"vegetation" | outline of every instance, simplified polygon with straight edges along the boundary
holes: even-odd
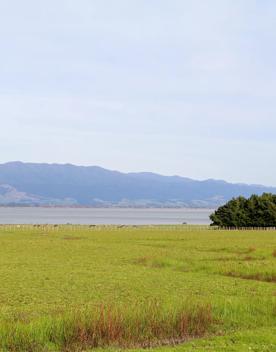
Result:
[[[132,349],[136,351],[149,346],[158,351],[181,351],[276,351],[276,291],[275,287],[276,267],[276,237],[274,231],[230,231],[186,226],[134,227],[105,227],[69,226],[0,226],[0,351],[39,351],[89,351],[96,348],[107,350]]]
[[[234,227],[238,228],[247,227],[276,227],[276,195],[265,193],[261,196],[253,195],[248,199],[242,197],[234,198],[225,205],[217,209],[209,218],[213,221],[212,225],[224,227]]]

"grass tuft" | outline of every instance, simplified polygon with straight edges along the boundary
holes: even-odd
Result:
[[[26,351],[31,352],[46,351],[45,346],[54,346],[61,351],[79,351],[91,348],[118,347],[122,348],[135,347],[140,347],[144,348],[169,344],[177,344],[191,338],[204,336],[210,329],[213,323],[212,310],[210,304],[194,304],[177,308],[166,309],[156,302],[151,302],[146,306],[127,308],[117,308],[102,305],[89,312],[76,312],[70,315],[54,319],[50,318],[41,320],[35,323],[25,324],[21,322],[1,326],[0,346],[6,351]]]

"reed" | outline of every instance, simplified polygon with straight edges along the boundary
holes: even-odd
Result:
[[[101,305],[88,312],[76,312],[53,318],[48,317],[31,323],[20,322],[3,324],[0,328],[0,345],[3,351],[21,352],[25,351],[32,352],[47,351],[54,346],[55,350],[64,351],[81,351],[90,348],[118,347],[122,348],[135,347],[140,347],[144,348],[169,344],[173,345],[191,338],[204,336],[210,329],[213,323],[212,310],[210,304],[184,304],[176,308],[172,307],[168,308],[163,307],[157,302],[151,302],[146,305],[137,305],[130,307],[120,307]]]

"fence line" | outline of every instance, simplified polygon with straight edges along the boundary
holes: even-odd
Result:
[[[30,230],[35,231],[35,230],[47,232],[57,232],[61,231],[68,230],[72,232],[83,230],[100,231],[109,231],[136,230],[142,229],[148,231],[152,230],[175,231],[276,231],[276,227],[223,227],[204,225],[78,225],[66,224],[68,225],[60,224],[62,225],[54,224],[40,224],[33,225],[29,224],[0,224],[0,231]]]

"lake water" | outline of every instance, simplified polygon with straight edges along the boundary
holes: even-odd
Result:
[[[178,224],[185,222],[188,224],[193,224],[206,225],[210,224],[209,217],[213,210],[211,209],[192,209],[188,208],[174,209],[154,209],[112,208],[53,208],[31,207],[0,207],[0,224],[83,224],[93,224],[97,225],[101,224],[128,225],[139,225]]]

